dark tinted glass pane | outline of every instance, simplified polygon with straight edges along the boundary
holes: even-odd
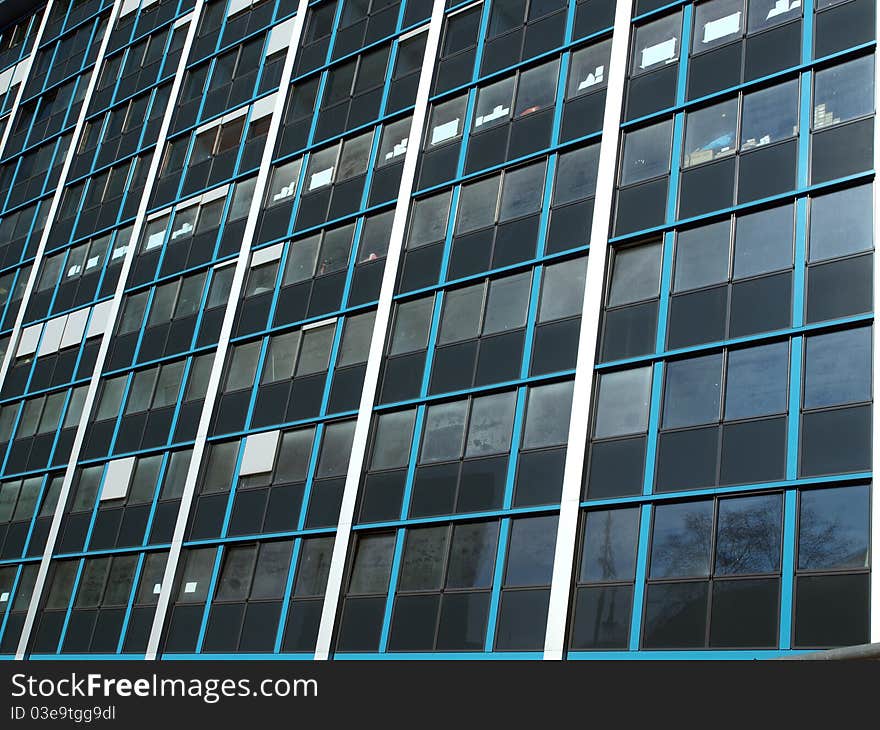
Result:
[[[775,572],[779,570],[780,560],[782,509],[782,496],[778,494],[720,500],[719,504],[715,567],[715,575],[751,574]]]
[[[777,643],[778,609],[778,580],[739,580],[735,581],[717,581],[713,584],[710,635],[710,646],[730,648],[774,647]]]
[[[524,591],[504,591],[501,600],[499,622],[495,642],[495,649],[502,650],[538,651],[543,648],[549,602],[549,590],[526,590]]]
[[[571,649],[601,649],[624,648],[628,645],[630,617],[632,598],[632,587],[628,585],[601,587],[583,587],[578,589],[577,593],[571,641]]]
[[[505,585],[509,586],[526,585],[548,585],[551,581],[558,517],[555,515],[523,519],[513,521],[508,552]]]
[[[634,577],[639,523],[639,509],[633,508],[590,512],[586,516],[582,559],[580,567],[579,582],[588,582],[622,580],[630,580]]]
[[[645,648],[679,648],[700,647],[705,644],[708,582],[692,583],[653,584],[647,587],[646,607],[643,631],[643,644]]]
[[[795,610],[795,647],[831,647],[866,643],[869,639],[869,575],[842,575],[798,578],[796,587]]]
[[[869,536],[869,488],[865,486],[854,486],[803,491],[800,496],[799,534],[798,541],[798,570],[807,570],[867,567]]]
[[[700,501],[674,504],[666,504],[655,507],[651,552],[651,565],[650,574],[652,578],[683,576],[709,575],[709,551],[712,537],[713,505],[712,501]]]

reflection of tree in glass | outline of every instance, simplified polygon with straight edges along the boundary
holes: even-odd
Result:
[[[819,514],[813,508],[801,505],[798,546],[798,569],[840,568],[847,567],[867,567],[867,535],[852,531],[852,525],[845,522],[839,514]]]
[[[719,517],[719,532],[716,550],[716,559],[715,572],[722,575],[763,573],[774,572],[779,569],[781,515],[779,507],[781,500],[773,499],[770,503],[764,502],[765,509],[749,510],[722,511]]]
[[[665,531],[658,543],[658,536],[655,532],[655,542],[652,548],[652,574],[659,577],[706,575],[708,567],[707,561],[711,542],[713,517],[711,510],[690,510],[679,517],[681,529]]]

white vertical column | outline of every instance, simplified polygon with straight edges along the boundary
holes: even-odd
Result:
[[[55,0],[49,0],[43,11],[30,55],[26,59],[19,61],[15,68],[15,75],[22,78],[8,117],[8,121],[0,139],[0,157],[1,159],[10,135],[15,117],[24,96],[26,83],[28,79],[48,22],[49,15]]]
[[[444,0],[434,0],[413,115],[390,236],[387,257],[382,280],[353,441],[333,550],[316,646],[315,659],[324,660],[329,657],[338,603],[340,597],[359,483],[368,439],[373,406],[391,311],[393,296],[405,234],[410,200],[414,185],[417,161],[420,151],[440,39],[445,6]]]
[[[616,6],[597,179],[585,288],[565,464],[544,650],[544,659],[561,659],[564,653],[574,557],[576,549],[579,508],[593,389],[595,358],[603,297],[603,287],[616,177],[622,104],[628,57],[632,0],[618,0]]]
[[[880,554],[880,498],[878,498],[877,484],[875,480],[872,485],[871,512],[871,547],[872,565],[870,583],[871,608],[870,613],[870,642],[880,642],[880,584],[877,558]],[[880,422],[877,416],[880,411],[880,348],[877,341],[877,322],[875,314],[874,327],[872,367],[872,392],[873,396],[872,419],[872,468],[876,469],[880,462]],[[873,231],[875,246],[880,239],[880,183],[875,176],[873,184]],[[880,257],[876,250],[874,254],[873,288],[873,300],[875,312],[880,300]],[[874,155],[873,164],[875,172],[880,170],[880,121],[875,116],[874,125]],[[880,53],[875,48],[875,79],[880,78]],[[875,37],[880,38],[880,14],[875,12]]]
[[[90,415],[99,388],[101,372],[109,350],[115,328],[114,324],[121,306],[127,278],[134,259],[140,234],[145,221],[151,189],[155,181],[182,81],[188,55],[194,39],[204,0],[198,0],[189,17],[190,23],[158,135],[156,146],[150,162],[142,196],[107,317],[108,325],[102,337],[93,373],[89,383],[81,415],[50,528],[16,655],[19,660],[24,657],[46,579],[51,558],[67,503]],[[71,153],[76,150],[84,119],[97,81],[109,38],[124,0],[116,0],[82,108],[70,149],[40,246],[39,259],[48,239],[57,204],[72,158]],[[30,281],[15,326],[20,327],[26,302],[34,281]],[[14,337],[7,353],[7,360],[14,349]],[[35,263],[31,279],[36,276],[39,267]]]
[[[147,660],[156,658],[173,586],[174,577],[180,557],[187,520],[194,495],[201,462],[205,450],[207,435],[218,393],[239,300],[249,266],[250,250],[264,199],[275,146],[280,127],[308,5],[308,0],[299,0],[277,93],[259,169],[230,289],[219,336],[219,340],[207,386],[205,400],[198,426],[167,562],[146,653]]]

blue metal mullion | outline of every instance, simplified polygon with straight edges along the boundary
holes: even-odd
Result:
[[[135,372],[130,369],[125,375],[126,381],[118,411],[115,418],[115,423],[108,450],[108,454],[113,454],[117,437],[124,417],[128,399],[133,385]],[[100,404],[100,397],[97,397],[96,403]]]
[[[806,314],[804,307],[805,299],[806,257],[808,232],[807,213],[808,201],[806,197],[800,197],[795,203],[795,213],[796,217],[793,280],[792,285],[792,324],[794,328],[804,327]]]
[[[239,438],[239,445],[229,491],[227,497],[227,503],[219,535],[221,539],[227,537],[228,529],[237,492],[237,487],[240,479],[239,475],[245,449],[246,437]]]
[[[550,210],[556,170],[559,154],[551,153],[547,159],[546,175],[544,184],[538,230],[538,238],[536,250],[536,259],[541,259],[545,256],[547,235],[549,226]],[[553,131],[554,139],[559,132],[561,124],[561,104],[556,108]]]
[[[333,340],[327,369],[325,377],[325,381],[319,413],[320,417],[326,417],[329,406],[329,402],[334,378],[334,373],[341,346],[345,322],[347,321],[347,316],[338,316],[336,319],[336,329]]]
[[[149,543],[149,536],[151,532],[156,511],[161,497],[161,493],[173,453],[172,451],[166,450],[163,454],[162,461],[157,478],[157,482],[154,488],[154,492],[150,502],[150,507],[140,547],[146,547]]]
[[[640,525],[636,568],[631,615],[631,623],[628,647],[630,651],[639,651],[639,646],[646,584],[651,515],[651,506],[646,504],[640,507]]]
[[[259,393],[259,389],[261,382],[262,374],[265,367],[269,344],[269,337],[263,336],[261,339],[260,351],[255,372],[254,381],[251,386],[251,394],[248,401],[244,423],[244,431],[251,429],[251,421]]]
[[[665,222],[667,226],[675,223],[677,207],[683,136],[684,132],[684,112],[678,112],[674,118],[673,137],[672,142],[667,204]]]
[[[360,252],[361,239],[365,225],[365,217],[361,216],[356,219],[352,240],[352,244],[349,261],[347,265],[346,274],[341,301],[343,305],[343,311],[350,307],[348,302],[358,259]],[[365,183],[365,195],[369,188]]]
[[[425,362],[421,386],[419,393],[419,398],[425,398],[427,395],[438,336],[443,307],[444,291],[440,290],[435,294],[435,298],[431,324],[426,352]]]
[[[309,461],[309,466],[306,479],[306,483],[304,488],[301,507],[296,530],[303,531],[307,516],[310,498],[320,453],[325,428],[325,424],[322,422],[315,425],[312,448]]]
[[[118,640],[116,650],[116,654],[121,654],[123,650],[134,602],[137,594],[142,571],[146,558],[146,552],[139,553],[137,562],[133,576],[129,597],[127,602]]]
[[[782,569],[780,591],[780,598],[779,645],[780,649],[791,649],[792,643],[792,625],[794,582],[797,505],[797,490],[791,489],[785,492],[784,504]]]
[[[484,647],[484,651],[489,652],[493,651],[498,620],[504,575],[504,568],[507,552],[510,530],[511,518],[503,518],[500,523],[498,540],[492,585],[490,603]]]
[[[806,70],[800,77],[800,98],[797,149],[797,188],[803,188],[809,186],[810,168],[810,157],[812,117],[812,70]]]
[[[7,474],[6,468],[8,461],[9,455],[12,449],[12,444],[14,440],[20,424],[24,409],[25,400],[23,399],[18,401],[18,411],[15,417],[13,425],[10,431],[10,437],[5,452],[3,454],[2,463],[2,467],[0,467],[0,473]]]
[[[443,242],[443,251],[438,279],[437,290],[438,294],[442,294],[445,286],[449,283],[447,279],[452,250],[452,244],[454,236],[459,201],[462,189],[460,185],[456,185],[452,190],[452,194],[450,198],[449,218],[447,224],[446,235]],[[463,166],[464,154],[464,137],[462,151],[459,164]]]
[[[427,407],[423,404],[416,407],[416,413],[414,423],[413,432],[403,496],[401,502],[400,519],[406,521],[411,503],[414,478],[417,464]]]
[[[181,382],[178,391],[178,396],[175,403],[167,439],[163,446],[168,449],[174,442],[174,435],[179,419],[180,413],[184,404],[184,400],[189,380],[192,370],[195,357],[191,352],[185,356],[186,358],[181,378]]]
[[[297,571],[303,539],[298,537],[294,539],[292,552],[281,605],[281,612],[279,618],[275,641],[273,647],[273,653],[278,655],[281,651],[292,595],[295,578]]]
[[[208,588],[202,619],[194,653],[201,654],[208,622],[211,607],[214,597],[216,587],[222,562],[225,545],[221,543],[217,547],[217,551],[210,581]]]
[[[536,264],[531,272],[532,278],[529,305],[527,314],[522,361],[520,371],[520,379],[524,380],[529,379],[529,370],[532,358],[540,297],[542,275],[545,269],[543,264]]]
[[[382,654],[387,653],[391,620],[399,577],[405,539],[406,528],[400,527],[396,532],[394,553],[389,580],[378,651]]]
[[[683,6],[682,21],[682,26],[681,47],[679,53],[679,63],[677,81],[676,102],[676,106],[685,103],[688,69],[688,64],[692,40],[693,18],[693,4],[689,3]]]
[[[803,20],[801,55],[801,64],[807,64],[812,60],[813,52],[814,30],[814,0],[801,0],[802,4]]]
[[[658,362],[653,365],[648,429],[646,440],[646,452],[643,482],[642,494],[647,496],[653,494],[654,479],[659,437],[659,426],[662,401],[662,391],[664,362]]]
[[[343,8],[345,4],[344,2],[338,2],[334,11],[334,15],[332,27],[326,55],[325,54],[324,67],[333,61],[333,53],[335,49],[335,43],[339,28]],[[326,69],[322,73],[326,74]]]
[[[62,649],[70,619],[71,614],[84,568],[85,558],[79,558],[79,563],[74,581],[68,601],[68,603],[58,641],[54,654],[61,654]]]
[[[101,479],[97,492],[94,504],[91,509],[91,514],[89,523],[83,543],[84,546],[83,551],[88,553],[88,548],[101,503],[101,497],[109,468],[110,459],[104,465],[102,470]]]
[[[29,547],[36,521],[39,516],[41,507],[43,503],[50,480],[48,472],[42,476],[42,483],[34,507],[33,512],[30,518],[27,532],[21,553],[20,558],[26,557]],[[0,626],[0,637],[2,637],[2,626]]]
[[[518,462],[519,452],[523,435],[527,398],[527,387],[521,386],[517,391],[515,410],[505,483],[504,497],[502,503],[503,509],[507,510],[512,507]]]
[[[801,404],[801,381],[803,366],[804,337],[793,337],[791,341],[791,360],[789,380],[788,417],[786,457],[786,480],[796,480],[798,476],[799,450],[799,435]]]

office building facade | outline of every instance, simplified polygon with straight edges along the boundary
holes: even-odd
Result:
[[[869,557],[879,529],[872,500],[874,353],[875,2],[869,0],[150,0],[51,0],[43,7],[0,5],[0,329],[0,651],[1,657],[216,658],[767,658],[879,639],[880,622]]]

